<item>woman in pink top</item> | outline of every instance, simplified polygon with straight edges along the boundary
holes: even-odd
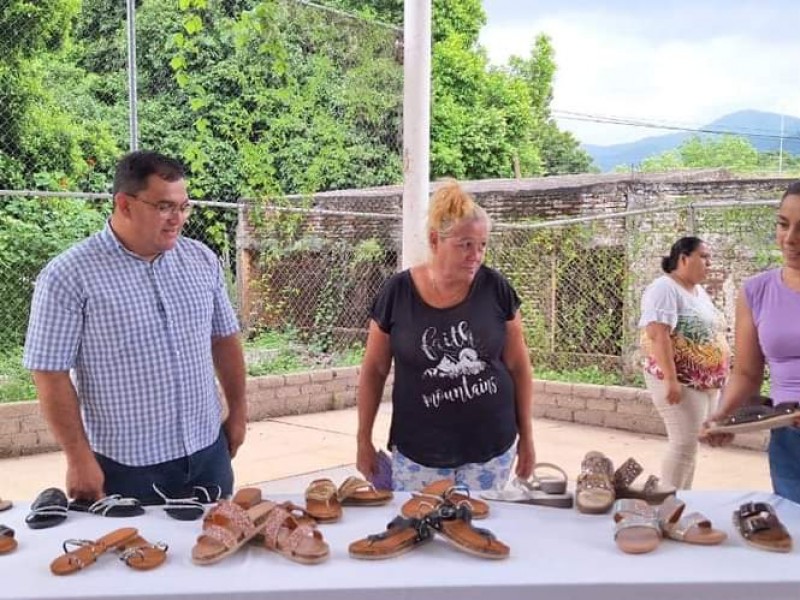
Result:
[[[737,301],[735,340],[735,364],[730,382],[725,387],[720,408],[708,421],[719,421],[758,397],[764,376],[765,364],[770,368],[770,394],[775,404],[800,400],[800,182],[792,183],[782,197],[777,216],[776,235],[784,265],[746,280]],[[800,429],[795,426],[772,429],[769,447],[770,474],[775,493],[800,503]],[[721,445],[731,442],[733,434],[718,434],[703,436],[711,445]]]

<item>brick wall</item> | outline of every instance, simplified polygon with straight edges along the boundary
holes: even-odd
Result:
[[[534,380],[534,416],[551,419],[649,434],[664,435],[663,425],[652,405],[648,392],[642,389],[613,386],[603,386]],[[299,373],[248,378],[247,384],[248,421],[259,421],[290,415],[295,415],[347,408],[355,405],[359,367],[350,367]],[[0,457],[10,457],[51,451],[59,449],[39,412],[38,401],[0,404]],[[743,435],[736,436],[736,446],[764,451],[768,437],[766,432]],[[390,374],[383,400],[390,398],[392,378]]]

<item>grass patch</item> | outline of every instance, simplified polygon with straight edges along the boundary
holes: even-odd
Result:
[[[7,352],[0,350],[0,403],[34,400],[37,396],[29,371],[22,366],[22,347]]]

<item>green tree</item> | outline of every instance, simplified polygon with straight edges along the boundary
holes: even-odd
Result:
[[[694,136],[683,142],[677,149],[644,159],[639,169],[646,172],[661,171],[688,168],[727,168],[735,172],[752,172],[758,170],[760,162],[759,153],[745,137],[725,135],[714,138],[705,138],[698,136]]]

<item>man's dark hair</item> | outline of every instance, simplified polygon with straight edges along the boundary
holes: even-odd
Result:
[[[146,188],[148,176],[155,175],[166,181],[173,182],[185,178],[185,171],[183,166],[179,161],[154,151],[134,151],[123,156],[118,163],[115,174],[112,194],[122,192],[133,195]]]
[[[788,187],[784,193],[781,198],[781,204],[786,197],[790,195],[800,196],[800,181],[796,181],[791,183]]]

